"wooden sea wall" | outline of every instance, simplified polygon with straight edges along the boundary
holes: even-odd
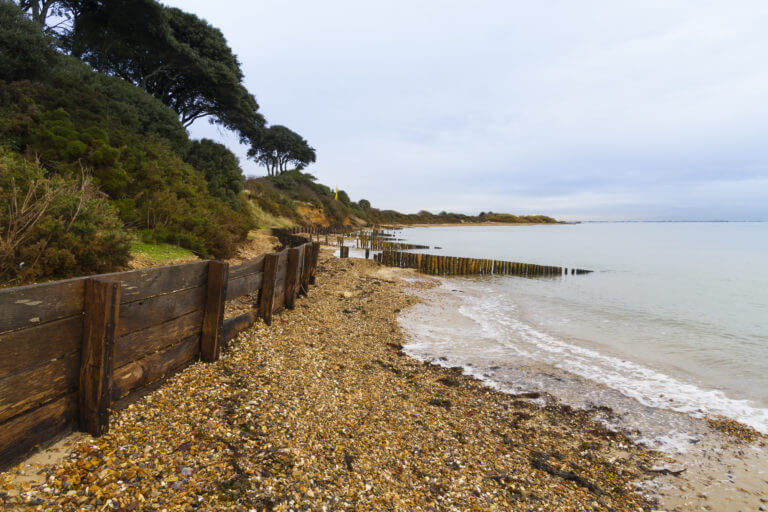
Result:
[[[554,266],[546,266],[527,263],[504,261],[487,259],[467,258],[397,251],[382,251],[374,256],[375,260],[385,265],[403,268],[412,268],[425,274],[445,276],[476,275],[492,275],[534,277],[554,277],[569,274],[585,274],[593,272],[589,270]]]
[[[274,254],[266,254],[234,266],[218,261],[202,261],[170,266],[101,275],[0,290],[0,460],[0,468],[6,467],[39,445],[74,427],[95,435],[107,432],[109,412],[124,407],[194,361],[216,361],[229,340],[261,317],[269,323],[273,314],[285,307],[292,307],[298,294],[305,292],[314,281],[319,251],[319,243],[305,242]],[[224,321],[225,302],[252,294],[258,294],[252,310]]]

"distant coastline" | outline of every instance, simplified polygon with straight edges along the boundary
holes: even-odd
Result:
[[[560,221],[556,222],[467,222],[445,223],[416,223],[412,224],[398,223],[386,225],[387,227],[400,228],[429,227],[457,227],[461,226],[474,227],[503,226],[525,226],[556,225],[567,225],[580,224],[580,222],[569,222]]]

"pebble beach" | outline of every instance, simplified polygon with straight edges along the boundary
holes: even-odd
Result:
[[[420,299],[406,289],[434,286],[431,279],[364,260],[335,259],[327,249],[321,255],[316,285],[292,309],[275,316],[271,326],[260,323],[238,335],[217,363],[194,363],[153,392],[112,417],[109,433],[97,439],[81,435],[69,444],[61,460],[47,464],[22,464],[0,475],[0,508],[7,510],[187,510],[286,511],[290,510],[425,511],[507,510],[564,511],[650,511],[654,503],[639,493],[636,484],[658,460],[655,455],[593,420],[587,412],[572,409],[543,394],[513,395],[496,392],[458,370],[413,360],[401,351],[405,340],[396,320],[399,313]]]

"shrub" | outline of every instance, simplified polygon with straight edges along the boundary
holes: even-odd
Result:
[[[92,273],[104,273],[122,268],[128,261],[130,240],[115,210],[93,184],[88,176],[82,175],[77,179],[47,175],[37,162],[30,162],[3,149],[0,153],[0,278],[4,284],[21,283],[50,278],[59,278]]]
[[[11,81],[27,79],[35,80],[46,76],[58,56],[52,46],[50,38],[45,36],[38,25],[26,17],[16,5],[8,0],[0,0],[0,79]]]
[[[243,189],[243,175],[238,158],[225,146],[208,139],[203,139],[199,141],[193,141],[185,157],[185,161],[198,170],[203,172],[208,183],[209,192],[216,197],[226,201],[236,207],[240,205],[236,198]]]

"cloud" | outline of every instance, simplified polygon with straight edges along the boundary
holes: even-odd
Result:
[[[768,218],[768,155],[765,150],[768,127],[768,46],[768,4],[754,0],[725,5],[715,1],[583,2],[408,2],[397,0],[381,4],[346,1],[232,1],[223,6],[200,0],[167,2],[198,14],[223,30],[242,62],[249,88],[255,93],[269,121],[292,127],[318,148],[318,163],[310,169],[323,181],[346,189],[354,199],[364,197],[383,208],[477,211],[490,209],[550,213],[570,218]],[[245,150],[230,136],[198,122],[192,134],[221,139],[245,158]],[[248,173],[262,172],[251,162],[243,162]]]

